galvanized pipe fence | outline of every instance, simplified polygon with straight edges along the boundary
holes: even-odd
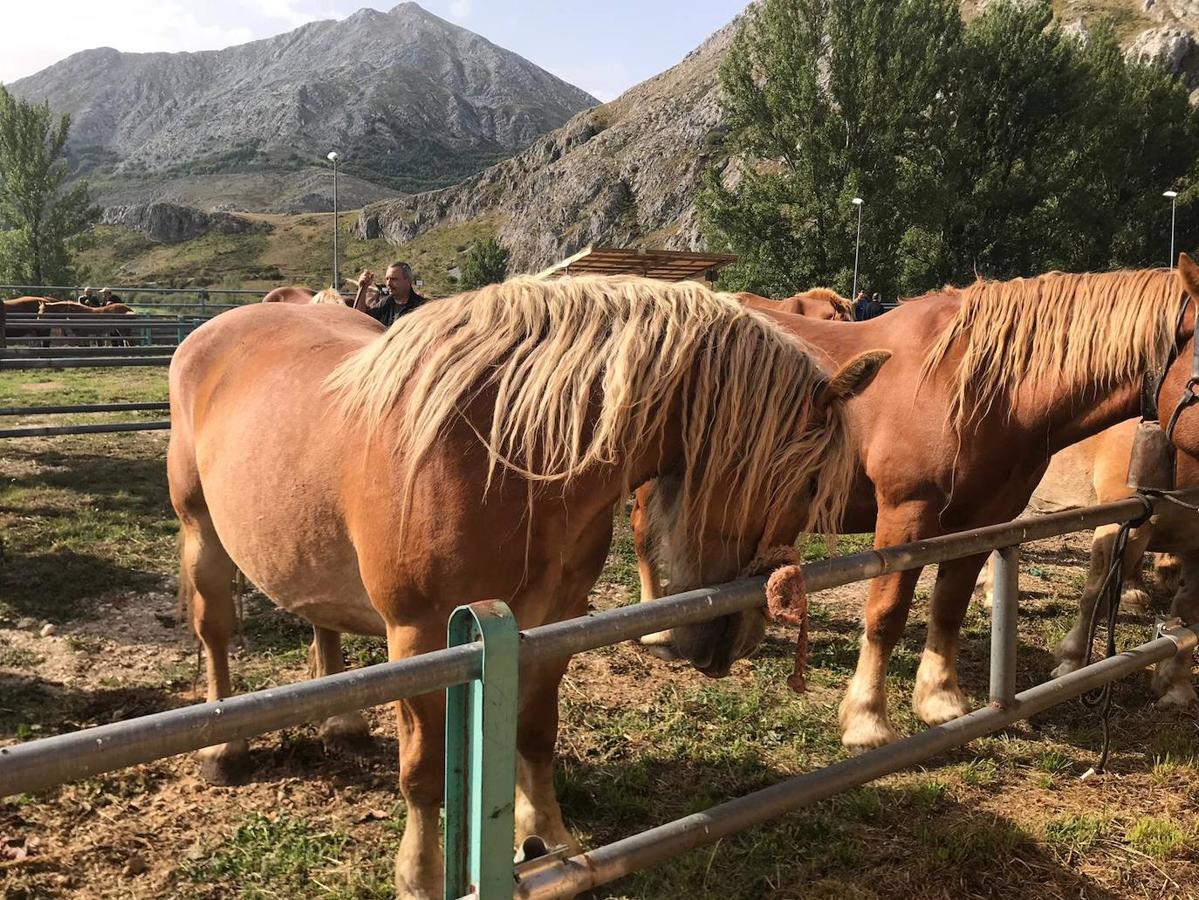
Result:
[[[97,313],[84,318],[53,313],[41,316],[29,313],[8,313],[0,339],[0,371],[21,371],[169,366],[174,349],[189,333],[213,315],[245,303],[212,303],[209,295],[243,298],[246,303],[260,300],[263,290],[216,288],[165,288],[156,286],[120,285],[111,288],[122,302],[149,305],[175,313],[139,313],[133,316]],[[36,425],[0,428],[0,439],[9,438],[167,430],[170,422],[159,418],[98,424]],[[167,402],[149,404],[111,403],[5,408],[0,416],[75,415],[112,412],[137,412],[169,409]],[[59,294],[74,298],[79,289],[71,285],[0,285],[0,293],[20,292],[36,296]],[[195,302],[156,299],[181,295],[193,297]],[[79,344],[111,340],[113,346],[83,346]],[[148,304],[138,295],[151,294]]]
[[[519,670],[665,629],[702,622],[763,605],[765,578],[748,579],[520,631],[495,603],[473,605],[475,631],[458,626],[447,649],[406,659],[7,747],[0,748],[0,796],[46,789],[61,783],[417,695],[481,681],[482,696],[450,703],[447,712],[447,795],[454,800],[447,818],[447,896],[546,898],[570,896],[927,759],[1179,653],[1192,653],[1199,640],[1196,630],[1171,623],[1152,641],[1020,693],[1015,693],[1018,546],[1025,542],[1137,519],[1145,512],[1145,501],[1135,498],[809,563],[803,567],[806,586],[812,592],[980,553],[999,550],[992,630],[991,705],[901,741],[568,859],[553,855],[512,868],[511,790],[517,750],[507,731],[515,717]],[[508,649],[496,658],[510,660],[518,645],[519,665],[485,666],[489,628]],[[497,834],[498,802],[509,808]]]

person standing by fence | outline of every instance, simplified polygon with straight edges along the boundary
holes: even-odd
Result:
[[[372,302],[368,300],[369,288],[374,284],[375,274],[367,269],[360,274],[353,307],[370,315],[386,327],[390,327],[396,320],[423,305],[428,300],[417,294],[413,286],[412,268],[405,262],[394,262],[387,268],[385,275],[385,283]]]

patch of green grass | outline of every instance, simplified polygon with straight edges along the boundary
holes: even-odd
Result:
[[[993,787],[1001,781],[1000,766],[995,760],[986,758],[979,758],[968,761],[959,768],[960,778],[964,784],[974,787]]]
[[[1031,840],[1029,835],[1013,824],[1000,820],[987,824],[949,819],[935,819],[917,823],[914,830],[917,839],[937,862],[955,867],[980,868],[991,866]]]
[[[905,788],[903,793],[914,808],[921,812],[930,812],[944,801],[948,793],[948,787],[942,780],[931,778],[923,780],[916,784]]]
[[[1187,836],[1181,829],[1169,821],[1151,818],[1142,818],[1135,822],[1126,832],[1126,840],[1130,847],[1154,859],[1165,860],[1177,855],[1186,846]]]
[[[391,866],[388,852],[376,854],[369,863],[349,859],[351,837],[335,828],[318,826],[283,813],[274,818],[253,812],[202,859],[183,862],[178,871],[178,878],[202,889],[208,897],[213,892],[253,900],[299,897],[365,898],[387,895]]]
[[[45,656],[26,648],[18,648],[3,646],[0,650],[0,667],[19,669],[33,669],[45,661]]]
[[[1044,827],[1044,841],[1050,848],[1080,854],[1086,853],[1104,834],[1108,827],[1108,820],[1094,816],[1072,814],[1063,817],[1051,819]]]
[[[1061,750],[1056,748],[1048,748],[1037,754],[1034,760],[1034,767],[1040,771],[1052,775],[1064,774],[1070,771],[1074,764],[1072,758]]]

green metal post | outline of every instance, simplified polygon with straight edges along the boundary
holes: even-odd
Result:
[[[447,689],[445,796],[445,897],[450,900],[471,896],[480,900],[510,900],[513,894],[514,805],[518,695],[519,632],[516,620],[507,605],[499,601],[486,601],[457,608],[449,619],[448,642],[450,648],[482,639],[482,671],[480,679]]]

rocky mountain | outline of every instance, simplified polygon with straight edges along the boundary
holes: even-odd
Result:
[[[400,197],[364,208],[356,227],[363,238],[382,236],[397,246],[438,229],[483,221],[492,222],[498,237],[512,250],[512,271],[536,271],[591,244],[690,250],[704,249],[693,200],[711,163],[718,160],[716,146],[722,123],[717,70],[737,31],[735,21],[719,31],[672,69],[633,88],[610,103],[577,115],[561,128],[537,140],[526,150],[450,188]],[[1098,16],[1112,18],[1129,55],[1155,61],[1199,89],[1199,0],[1054,0],[1054,10],[1071,31],[1084,41]],[[964,15],[972,16],[984,9],[988,0],[963,0]]]
[[[208,233],[233,234],[243,234],[264,230],[261,225],[225,212],[204,212],[194,208],[159,202],[154,203],[106,207],[99,224],[108,225],[119,225],[144,233],[153,240],[163,243],[178,243],[190,240]]]
[[[396,189],[418,190],[450,184],[512,154],[598,101],[522,58],[409,2],[384,13],[366,8],[341,21],[317,21],[275,37],[217,51],[190,53],[124,53],[108,48],[84,51],[8,87],[15,93],[72,115],[71,157],[80,173],[96,175],[101,199],[141,188],[157,199],[191,199],[195,178],[250,173],[289,173],[283,195],[306,210],[325,204],[326,185],[306,191],[301,183],[332,148],[338,149],[359,193],[385,197]]]
[[[701,242],[692,199],[715,153],[713,139],[723,120],[718,97],[718,68],[737,30],[734,22],[717,32],[673,68],[632,88],[614,101],[575,116],[564,127],[535,141],[527,150],[451,188],[402,197],[365,208],[357,226],[362,238],[382,236],[394,244],[403,244],[432,229],[492,215],[496,220],[498,236],[511,250],[513,271],[534,271],[591,243],[626,245],[638,243],[667,248],[696,248]]]

